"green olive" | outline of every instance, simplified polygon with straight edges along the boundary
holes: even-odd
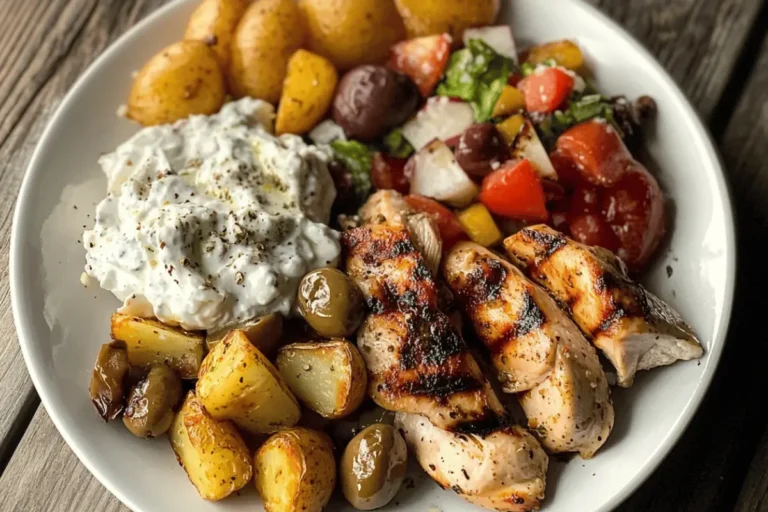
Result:
[[[182,381],[178,374],[165,364],[153,365],[144,377],[130,391],[123,417],[124,426],[139,438],[157,437],[165,433],[171,425],[174,415],[174,409],[180,400],[182,392]]]
[[[370,510],[382,507],[391,501],[397,493],[401,485],[407,469],[407,450],[405,442],[400,434],[393,426],[379,423],[371,425],[354,437],[345,450],[341,460],[340,471],[340,482],[345,498],[358,510]]]
[[[352,280],[344,273],[336,269],[325,268],[313,271],[304,276],[299,286],[298,301],[300,312],[312,328],[319,334],[326,337],[343,337],[352,335],[360,325],[363,319],[365,311],[362,293]]]
[[[93,371],[89,387],[89,396],[99,415],[106,421],[114,419],[123,411],[125,393],[127,386],[127,380],[130,368],[124,343],[115,341],[101,346]]]

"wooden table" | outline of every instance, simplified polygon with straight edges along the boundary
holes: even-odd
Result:
[[[736,304],[727,346],[713,386],[682,440],[652,477],[619,509],[630,511],[768,511],[768,405],[765,376],[768,344],[759,324],[767,304],[760,286],[768,285],[768,267],[757,249],[768,240],[768,0],[589,0],[626,27],[653,52],[682,87],[708,125],[723,155],[739,220],[739,272]],[[86,470],[63,441],[46,414],[28,376],[15,335],[9,297],[7,263],[12,214],[22,175],[41,131],[66,91],[88,66],[114,39],[164,2],[160,0],[3,0],[0,18],[0,266],[3,270],[0,286],[0,511],[84,511],[127,510]]]

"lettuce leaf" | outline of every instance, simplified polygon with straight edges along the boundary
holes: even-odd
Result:
[[[368,147],[359,142],[351,140],[347,141],[337,140],[330,143],[336,157],[346,168],[350,174],[355,197],[360,205],[367,199],[371,192],[372,188],[372,184],[370,175],[372,166],[372,157]]]
[[[407,158],[416,151],[404,136],[401,128],[396,128],[384,137],[383,142],[386,152],[390,155],[396,158]]]

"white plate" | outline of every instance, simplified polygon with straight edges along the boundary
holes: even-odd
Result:
[[[202,502],[176,462],[166,438],[147,442],[131,436],[118,421],[107,426],[97,418],[86,395],[90,372],[99,345],[108,339],[108,317],[119,303],[109,293],[79,284],[85,254],[79,240],[84,227],[92,225],[93,206],[105,195],[105,180],[96,163],[99,154],[113,149],[138,129],[114,113],[127,96],[133,72],[163,46],[178,38],[196,1],[179,0],[154,13],[108,49],[75,85],[51,121],[36,150],[21,189],[13,226],[10,275],[14,316],[25,361],[47,411],[66,441],[91,472],[124,503],[136,511],[260,510],[250,485],[243,496],[217,504]],[[649,138],[648,149],[658,167],[660,180],[674,207],[672,240],[647,276],[646,285],[674,305],[699,333],[707,350],[704,359],[641,374],[632,390],[616,390],[616,428],[608,443],[593,460],[551,464],[545,511],[605,511],[619,504],[654,470],[684,430],[708,387],[721,354],[732,303],[735,263],[733,220],[727,190],[715,150],[691,107],[666,73],[641,46],[608,19],[584,3],[568,0],[511,0],[501,16],[511,24],[520,43],[575,38],[585,50],[600,87],[609,94],[652,95],[658,102],[660,113],[655,133]],[[439,490],[432,482],[419,479],[414,489],[405,489],[397,499],[398,509],[424,511],[433,504],[445,511],[475,510],[452,493]],[[675,272],[667,278],[668,265]],[[340,503],[329,510],[342,510]]]

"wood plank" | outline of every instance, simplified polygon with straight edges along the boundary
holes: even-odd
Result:
[[[708,118],[714,112],[760,2],[756,0],[587,0],[601,8],[624,25],[654,52],[683,87],[699,110]],[[5,510],[5,505],[18,510],[80,510],[86,503],[91,510],[126,510],[88,472],[65,445],[41,406],[0,481],[0,488],[21,489],[8,497],[0,497],[0,510]],[[735,445],[729,441],[720,457],[709,438],[724,434],[731,435],[731,425],[719,413],[732,397],[718,390],[716,402],[709,396],[704,409],[697,416],[695,425],[656,475],[621,509],[626,510],[720,510],[716,507],[725,502],[716,498],[725,486],[718,484],[721,460],[731,464]],[[76,3],[84,9],[93,8],[87,27],[74,43],[70,54],[60,57],[64,80],[55,71],[39,90],[53,87],[60,94],[93,56],[80,47],[93,31],[101,35],[89,44],[92,52],[98,52],[109,39],[124,29],[136,15],[145,13],[154,2],[141,0],[100,2],[82,0]],[[19,119],[31,113],[39,117],[41,106],[33,99],[25,109],[12,106],[25,98],[17,91],[15,101],[6,106],[2,101],[9,87],[0,71],[0,112],[18,113]],[[5,139],[4,130],[13,135],[20,120],[0,123],[0,141]],[[27,158],[20,157],[15,168],[8,164],[2,173],[19,174]],[[8,325],[10,335],[0,339],[0,349],[10,336],[10,350],[17,349],[12,326]],[[0,70],[13,58],[13,52],[0,50]],[[0,300],[7,302],[7,279],[3,279]],[[13,44],[14,38],[0,31],[0,49],[4,40]],[[0,253],[7,252],[7,229],[2,225],[5,245],[0,247]],[[729,352],[730,365],[738,367],[740,362]],[[41,478],[35,472],[54,467]],[[4,410],[3,391],[0,395],[0,410]],[[707,436],[698,434],[701,428],[706,428]],[[67,2],[50,0],[49,4],[62,4]],[[6,382],[0,379],[0,385],[5,391]],[[118,27],[108,31],[106,27],[114,24]],[[13,192],[18,186],[18,175],[14,183]],[[721,367],[717,382],[723,379]],[[51,5],[48,10],[60,13]],[[26,0],[13,0],[20,5]],[[0,216],[4,212],[0,202]],[[691,495],[703,491],[699,497]]]

